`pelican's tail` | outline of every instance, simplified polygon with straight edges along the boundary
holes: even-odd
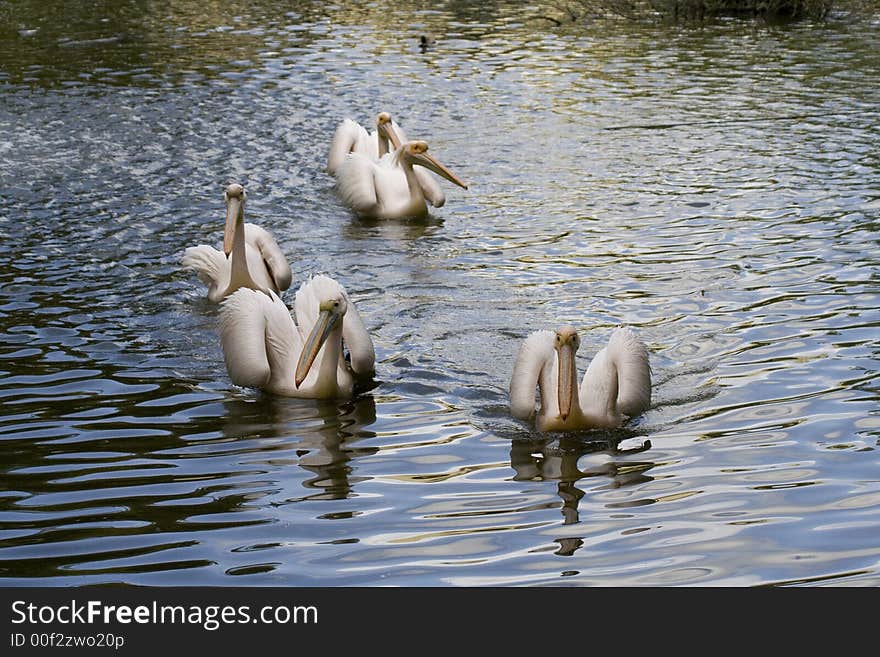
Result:
[[[210,286],[216,285],[220,281],[223,270],[229,266],[226,258],[222,252],[207,245],[200,245],[186,248],[181,260],[182,266],[186,269],[195,271],[202,282]]]

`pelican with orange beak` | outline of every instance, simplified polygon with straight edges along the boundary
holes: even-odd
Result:
[[[519,350],[510,383],[510,408],[513,416],[525,420],[534,419],[538,431],[566,431],[620,427],[629,419],[650,408],[651,392],[651,374],[647,347],[629,327],[618,327],[613,331],[608,343],[592,360],[579,387],[576,360],[580,339],[574,326],[564,325],[555,331],[541,330],[529,334]],[[536,409],[535,390],[537,385],[540,402]]]
[[[327,275],[316,275],[304,283],[296,293],[294,306],[295,322],[286,306],[274,292],[267,294],[242,287],[220,304],[220,335],[227,371],[234,384],[260,388],[272,393],[285,396],[320,399],[347,399],[353,395],[357,382],[372,378],[375,364],[375,352],[371,338],[354,304],[343,287]]]
[[[382,219],[408,217],[422,217],[427,214],[426,195],[419,175],[414,172],[414,165],[422,167],[465,189],[467,184],[429,153],[427,142],[418,140],[402,142],[394,151],[377,161],[355,152],[349,154],[337,171],[337,190],[343,202],[361,217]]]
[[[286,258],[271,233],[256,224],[244,222],[244,209],[246,201],[246,193],[242,185],[232,182],[225,191],[226,216],[222,251],[205,244],[187,248],[182,258],[184,268],[195,271],[200,279],[208,286],[208,300],[218,303],[241,287],[245,287],[267,293],[271,290],[279,294],[291,285],[292,273]]]
[[[337,128],[331,141],[327,169],[334,176],[352,152],[376,161],[380,160],[396,150],[404,142],[409,141],[403,129],[386,110],[377,114],[375,131],[369,133],[361,125],[350,119],[345,119]],[[446,200],[445,194],[434,176],[426,169],[421,167],[414,169],[426,201],[435,207],[442,207]]]

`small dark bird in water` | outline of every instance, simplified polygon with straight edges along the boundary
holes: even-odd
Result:
[[[435,44],[435,39],[431,37],[424,35],[420,35],[420,48],[422,52],[425,52]]]

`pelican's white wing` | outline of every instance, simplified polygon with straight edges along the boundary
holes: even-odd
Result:
[[[341,286],[334,280],[328,276],[321,274],[316,274],[301,284],[295,295],[294,312],[298,329],[303,338],[307,337],[315,325],[320,312],[320,303],[323,295],[327,297],[340,294]]]
[[[259,254],[261,262],[258,270],[266,270],[271,278],[269,288],[280,293],[288,288],[292,281],[292,273],[287,259],[273,236],[265,229],[255,224],[245,223],[246,244],[255,248]],[[249,269],[251,269],[250,254],[249,252]],[[252,275],[256,279],[256,272]]]
[[[614,330],[607,346],[608,350],[618,362],[619,380],[618,409],[627,416],[633,417],[645,411],[650,407],[651,399],[651,374],[648,351],[646,346],[629,327],[619,327]]]
[[[291,285],[292,273],[286,258],[272,235],[260,226],[250,223],[245,223],[245,247],[249,275],[258,286],[281,293]],[[229,286],[231,275],[231,260],[222,251],[207,245],[200,245],[186,248],[181,260],[182,267],[196,272],[200,280],[208,286],[208,299],[214,302],[221,302]]]
[[[612,333],[607,345],[596,354],[585,373],[580,388],[580,398],[586,412],[605,412],[605,408],[593,409],[589,406],[592,401],[598,399],[608,399],[613,397],[613,386],[617,383],[616,402],[617,411],[631,418],[650,408],[651,390],[651,376],[648,352],[646,346],[629,327],[617,327]],[[616,366],[617,382],[612,379],[611,372]]]
[[[414,171],[421,187],[426,200],[433,206],[438,208],[444,206],[446,199],[445,194],[441,188],[439,183],[432,173],[422,167],[414,167]]]
[[[304,341],[296,326],[288,308],[277,295],[271,294],[271,305],[264,303],[266,318],[266,331],[265,335],[267,354],[272,374],[269,389],[276,392],[296,396],[294,378],[297,363],[303,348]]]
[[[547,330],[541,330],[530,333],[521,346],[515,362],[509,388],[511,415],[526,421],[535,415],[536,407],[535,389],[542,380],[545,384],[540,386],[541,408],[546,409],[549,402],[550,388],[553,382],[554,344],[555,333]]]
[[[409,139],[406,133],[403,129],[397,122],[392,119],[391,126],[396,133],[401,143],[409,141]]]
[[[352,301],[347,296],[348,304],[348,309],[343,321],[343,339],[349,351],[351,369],[359,377],[368,377],[373,375],[375,371],[375,350],[372,340],[360,314]]]
[[[199,245],[186,248],[181,260],[182,266],[186,269],[195,271],[201,281],[208,286],[208,297],[211,301],[218,302],[222,300],[222,296],[228,286],[231,272],[230,263],[223,252],[207,245]]]
[[[371,135],[361,125],[350,119],[344,119],[342,123],[338,126],[331,141],[327,168],[328,172],[335,175],[350,153],[355,152],[368,156],[375,160],[378,156],[378,142],[374,136],[371,140]]]
[[[285,387],[293,387],[293,375],[299,355],[302,350],[302,341],[287,308],[278,296],[273,293],[269,296],[264,293],[246,288],[240,288],[222,302],[219,316],[221,343],[228,372],[231,379],[237,385],[263,388],[284,393]]]
[[[219,314],[221,344],[228,373],[232,381],[238,385],[250,387],[265,387],[270,380],[271,370],[266,349],[267,311],[271,306],[271,299],[263,293],[246,288],[240,288],[222,301]]]
[[[367,157],[356,153],[351,153],[339,167],[337,171],[337,188],[342,201],[358,214],[365,216],[375,215],[379,208],[379,199],[377,195],[376,175],[378,167],[374,161]]]

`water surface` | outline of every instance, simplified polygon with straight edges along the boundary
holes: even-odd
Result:
[[[554,27],[517,3],[377,2],[365,7],[258,0],[254,2],[145,4],[140,2],[0,3],[0,239],[0,406],[0,575],[6,585],[70,585],[111,582],[157,585],[407,586],[566,585],[646,586],[795,584],[876,585],[880,580],[880,407],[878,403],[880,178],[876,25],[864,20],[767,26],[735,21],[697,27],[585,25]],[[345,285],[364,317],[377,349],[377,387],[351,401],[335,403],[279,398],[230,384],[216,332],[217,312],[197,279],[178,264],[186,245],[220,243],[224,186],[235,179],[248,187],[248,218],[273,231],[292,263],[295,281],[326,271]],[[655,386],[653,408],[620,430],[544,436],[508,415],[506,391],[516,350],[528,332],[564,323],[582,330],[582,369],[618,323],[633,326],[649,346]],[[467,191],[445,185],[448,202],[426,220],[362,221],[340,206],[324,168],[329,138],[342,117],[367,122],[385,108],[471,185]],[[423,53],[420,34],[436,39]]]

